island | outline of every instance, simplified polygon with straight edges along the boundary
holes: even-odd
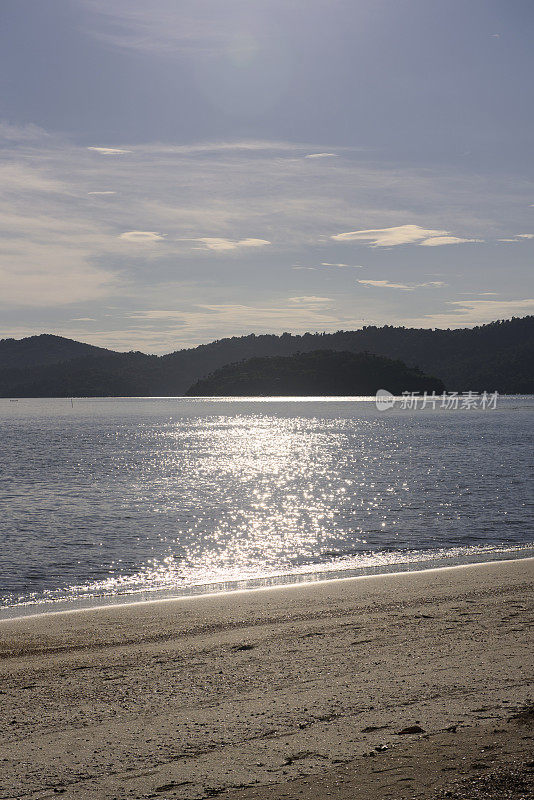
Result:
[[[325,350],[297,353],[290,356],[254,358],[222,367],[192,385],[186,393],[187,396],[352,396],[373,395],[381,388],[399,396],[403,392],[444,392],[445,386],[440,379],[426,375],[416,367],[408,367],[404,362],[366,353],[340,352]]]

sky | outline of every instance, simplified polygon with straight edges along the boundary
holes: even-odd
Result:
[[[19,337],[48,332],[115,349],[163,353],[233,335],[354,329],[373,324],[455,328],[534,313],[534,174],[533,145],[534,3],[523,0],[150,0],[1,0],[0,17],[0,337]]]

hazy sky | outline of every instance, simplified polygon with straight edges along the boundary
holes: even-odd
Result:
[[[530,0],[3,0],[0,4],[0,337],[52,332],[112,348],[163,352],[239,333],[352,329],[368,323],[455,327],[533,313],[534,195],[533,131],[534,3]]]

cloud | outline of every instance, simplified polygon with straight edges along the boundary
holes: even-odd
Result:
[[[203,142],[184,144],[144,144],[136,145],[136,155],[147,155],[154,154],[159,156],[166,155],[182,156],[199,155],[210,155],[250,153],[264,153],[270,155],[279,153],[300,154],[307,149],[305,145],[293,142],[266,140],[239,140],[235,141],[223,141]]]
[[[104,276],[99,280],[97,275],[85,274],[81,271],[73,271],[69,274],[54,274],[50,272],[28,272],[19,274],[15,284],[10,273],[2,268],[0,272],[0,286],[1,304],[11,308],[16,307],[41,308],[45,306],[59,306],[99,299],[107,295],[111,287]]]
[[[418,242],[422,246],[439,246],[451,244],[472,243],[480,243],[484,240],[475,238],[463,238],[446,235],[448,236],[437,236]]]
[[[289,298],[289,302],[294,303],[300,305],[323,305],[326,303],[332,303],[332,298],[316,296],[295,296]]]
[[[181,317],[182,312],[178,310],[153,309],[149,311],[137,312],[130,314],[130,318],[137,319],[157,320],[176,319]]]
[[[254,248],[263,247],[271,244],[271,242],[267,240],[254,238],[247,238],[239,240],[233,240],[224,238],[206,237],[199,237],[195,240],[201,242],[207,249],[219,252],[236,250],[242,248]]]
[[[387,283],[400,284],[408,289],[359,287],[339,242],[329,240],[331,232],[358,229],[390,233],[394,225],[406,234],[406,225],[418,218],[417,235],[443,228],[454,233],[473,230],[490,240],[495,229],[529,231],[533,188],[502,176],[485,179],[479,175],[379,166],[339,155],[318,171],[303,156],[323,149],[309,144],[260,141],[135,145],[133,158],[105,156],[52,134],[32,139],[13,131],[13,138],[3,143],[0,164],[0,232],[3,242],[0,283],[4,336],[10,318],[14,331],[26,323],[34,331],[50,329],[52,318],[96,317],[100,323],[86,322],[87,333],[102,343],[123,342],[125,349],[155,344],[160,351],[236,333],[354,327],[365,321],[404,323],[423,292],[404,276],[409,274],[406,263],[392,264],[400,252],[366,251],[389,260],[367,276],[390,274]],[[351,287],[334,295],[328,310],[318,301],[290,301],[287,294],[325,296],[335,292],[327,283],[342,269],[354,276]],[[437,248],[416,253],[429,264],[419,280],[431,280],[430,270],[450,271],[455,285],[466,263],[432,263],[446,255]],[[139,318],[137,329],[126,321],[133,310],[165,309],[177,304],[183,307],[177,323]],[[509,288],[509,277],[520,278],[522,263],[496,273],[490,284],[497,290]],[[471,266],[471,279],[484,276],[495,261]],[[318,272],[317,276],[292,276],[285,266]],[[118,309],[107,319],[100,311],[112,298]],[[112,185],[118,196],[87,196]],[[85,323],[71,322],[71,333],[81,337]],[[443,292],[428,285],[425,294],[437,300]],[[199,308],[209,302],[227,304],[218,310]],[[272,274],[265,267],[265,258],[273,259]],[[260,244],[250,244],[251,234],[261,236]],[[396,302],[398,307],[384,311],[385,304]],[[322,257],[336,258],[335,262],[319,262]],[[76,308],[60,308],[75,302]]]
[[[232,327],[228,330],[234,329],[259,331],[275,324],[280,325],[287,331],[300,329],[304,331],[317,324],[335,324],[337,315],[328,309],[330,298],[317,298],[313,297],[292,297],[278,304],[267,305],[226,303],[199,304],[197,308],[203,313],[205,323],[212,324],[216,322],[216,317],[225,322],[231,323]],[[188,318],[187,312],[181,314],[182,318]],[[205,315],[206,310],[210,312],[209,316]]]
[[[0,161],[0,236],[2,240],[2,260],[0,266],[0,305],[9,308],[46,308],[97,300],[116,290],[117,282],[115,269],[98,265],[94,259],[109,239],[109,234],[101,224],[87,217],[87,200],[80,201],[80,190],[51,169],[49,163],[55,151],[46,150],[42,162],[37,152],[28,160],[25,149],[20,158],[16,149],[4,149],[5,161]],[[83,203],[84,211],[78,211],[77,202]],[[66,158],[62,151],[58,159]]]
[[[499,242],[512,243],[519,242],[523,240],[527,240],[534,239],[534,234],[530,233],[525,234],[517,234],[512,237],[508,238],[501,238],[498,240]]]
[[[111,191],[105,190],[107,191],[90,191],[89,190],[88,195],[103,195],[101,196],[108,195],[115,195],[116,193],[115,191]]]
[[[275,330],[302,333],[311,330],[337,330],[341,324],[351,329],[360,325],[363,321],[352,316],[340,315],[329,298],[305,296],[286,298],[263,303],[209,302],[200,304],[188,303],[186,309],[153,308],[128,315],[139,327],[130,330],[129,338],[121,337],[121,346],[130,350],[133,342],[148,341],[153,335],[156,349],[167,353],[179,341],[185,341],[193,345],[225,336],[258,333]],[[167,319],[170,327],[162,329],[162,324]],[[109,344],[109,339],[103,338],[101,342]]]
[[[166,234],[162,234],[154,231],[140,231],[134,230],[121,233],[118,238],[124,240],[131,242],[148,243],[164,240]]]
[[[358,269],[363,268],[362,265],[351,265],[343,263],[339,263],[321,262],[321,266],[345,268],[345,267],[352,268],[356,268]]]
[[[443,236],[448,234],[448,231],[441,230],[425,229],[417,225],[411,224],[406,225],[380,229],[360,230],[331,235],[331,239],[339,241],[361,241],[369,243],[374,247],[387,247],[410,243],[418,242],[433,236]]]
[[[363,279],[359,279],[358,283],[373,287],[384,288],[393,288],[403,290],[412,290],[414,287],[405,284],[395,283],[390,282],[387,280],[379,280]]]
[[[116,277],[112,270],[104,269],[91,261],[91,254],[102,245],[106,237],[88,221],[82,219],[68,218],[58,221],[52,216],[36,216],[20,213],[16,209],[5,212],[0,202],[0,232],[3,254],[0,270],[0,305],[7,306],[49,307],[94,300],[103,297],[116,288]],[[53,200],[49,197],[50,209],[54,208]]]
[[[314,153],[305,155],[305,158],[310,159],[318,159],[332,157],[337,157],[337,153],[323,152],[321,153]]]
[[[120,155],[129,153],[133,152],[131,150],[105,147],[89,146],[91,147],[86,148],[91,151],[97,152],[103,155]]]
[[[239,242],[249,237],[249,231],[261,231],[263,241],[276,241],[278,246],[309,245],[331,229],[334,221],[346,231],[355,217],[370,222],[375,218],[386,194],[389,203],[380,213],[383,220],[382,230],[393,219],[405,218],[423,194],[430,209],[434,201],[438,208],[446,195],[456,218],[448,223],[469,219],[472,208],[480,209],[481,218],[476,224],[487,223],[488,210],[483,206],[491,197],[488,186],[470,178],[453,180],[439,175],[379,168],[339,157],[333,160],[320,180],[304,158],[282,158],[280,154],[310,152],[309,146],[293,143],[258,141],[220,142],[185,145],[135,145],[135,162],[119,157],[98,157],[88,149],[58,143],[52,138],[49,145],[31,154],[31,163],[43,163],[48,179],[59,176],[73,199],[94,190],[95,185],[113,185],[122,202],[108,209],[106,219],[84,207],[83,214],[93,213],[95,222],[104,227],[108,224],[117,232],[129,230],[133,220],[152,220],[148,228],[167,232],[169,247],[158,252],[169,252],[171,242],[190,240],[200,253],[208,245],[195,239],[211,238]],[[437,226],[426,225],[419,228],[434,231]],[[83,213],[73,206],[68,213]]]
[[[516,316],[522,316],[534,313],[534,298],[506,300],[485,300],[481,299],[450,301],[446,304],[452,308],[441,313],[431,314],[407,320],[405,324],[438,327],[466,327],[484,324],[497,319],[504,319]]]
[[[356,264],[334,264],[327,261],[321,261],[321,267],[347,267],[350,269],[363,269],[362,265]],[[293,264],[292,269],[309,269],[318,270],[320,267],[304,267],[299,264]]]
[[[45,130],[31,123],[26,125],[20,126],[13,125],[5,122],[0,122],[0,140],[9,141],[20,143],[32,143],[44,139],[51,137]]]
[[[358,279],[358,283],[378,288],[391,288],[410,291],[415,289],[415,288],[430,287],[440,288],[446,286],[447,284],[441,281],[434,281],[412,284],[393,283],[387,280]]]
[[[170,57],[185,54],[208,56],[226,56],[233,63],[247,63],[258,52],[259,44],[266,34],[265,26],[261,24],[262,10],[260,3],[255,10],[253,23],[246,4],[182,0],[154,0],[149,4],[144,0],[79,0],[93,14],[86,26],[90,33],[110,47]]]
[[[464,239],[452,236],[445,230],[426,229],[414,224],[409,224],[388,228],[353,231],[332,235],[331,239],[339,241],[360,241],[369,243],[371,247],[387,247],[415,243],[430,246],[444,245],[457,243],[481,241],[477,239]]]
[[[175,58],[186,55],[201,57],[205,60],[214,57],[223,57],[233,65],[239,66],[250,63],[261,50],[262,44],[268,36],[271,17],[263,3],[255,3],[252,15],[247,3],[237,2],[223,3],[218,0],[154,0],[149,4],[142,0],[79,0],[92,14],[86,26],[88,32],[109,47],[146,53],[159,57]]]

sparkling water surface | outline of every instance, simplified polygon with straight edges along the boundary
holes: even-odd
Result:
[[[0,612],[2,616],[83,605],[168,596],[325,577],[531,555],[533,545],[533,444],[534,398],[500,397],[496,410],[377,410],[374,398],[240,399],[151,398],[0,400]]]

